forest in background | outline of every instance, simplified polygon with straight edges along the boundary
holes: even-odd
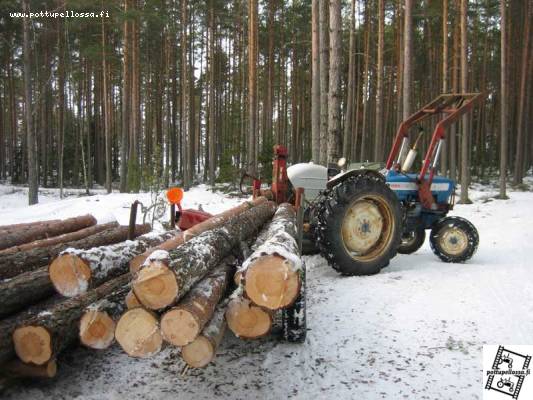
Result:
[[[325,165],[343,156],[352,162],[371,160],[384,161],[400,121],[441,93],[487,91],[487,100],[448,132],[446,149],[441,156],[440,172],[464,183],[500,175],[500,195],[504,198],[507,175],[518,186],[533,163],[532,108],[531,0],[292,0],[210,0],[203,2],[187,0],[57,0],[0,0],[0,179],[15,184],[30,184],[30,204],[37,202],[37,187],[91,187],[98,185],[133,192],[147,188],[155,178],[187,187],[199,182],[235,181],[243,170],[269,180],[273,146],[276,142],[288,146],[291,163],[311,160]],[[10,13],[47,11],[95,12],[96,18],[15,18]],[[423,124],[427,134],[421,147],[425,148],[435,120]],[[462,200],[467,201],[467,190],[462,191]],[[104,10],[109,16],[99,17]]]

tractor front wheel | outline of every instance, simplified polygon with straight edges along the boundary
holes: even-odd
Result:
[[[350,177],[323,193],[321,200],[317,203],[315,212],[317,216],[313,229],[317,244],[322,254],[335,269],[345,275],[368,275],[378,273],[381,269],[389,264],[390,259],[396,255],[400,241],[402,229],[401,218],[401,206],[394,192],[381,180],[372,175],[363,174]]]
[[[472,257],[476,251],[479,243],[479,236],[475,227],[466,219],[459,217],[445,217],[436,222],[432,228],[430,236],[430,244],[433,251],[442,261],[453,263],[461,263],[466,261]]]

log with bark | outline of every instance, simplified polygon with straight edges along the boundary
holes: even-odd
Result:
[[[250,300],[242,297],[242,288],[238,288],[232,295],[226,311],[225,316],[229,328],[237,337],[245,339],[253,339],[261,337],[269,333],[272,327],[273,318],[271,312],[255,305]]]
[[[57,292],[67,297],[73,297],[86,292],[89,289],[97,286],[113,277],[127,272],[129,261],[137,255],[143,253],[147,249],[165,241],[176,235],[178,231],[170,231],[161,233],[152,232],[139,237],[135,240],[129,240],[107,246],[96,247],[85,250],[70,248],[65,250],[54,259],[49,266],[49,276]]]
[[[105,297],[90,305],[86,308],[80,320],[79,337],[82,344],[90,348],[97,349],[106,349],[112,344],[115,338],[115,330],[116,322],[124,311],[126,307],[125,302],[125,298],[130,288],[129,283],[106,295]]]
[[[244,295],[257,305],[272,310],[288,307],[295,301],[298,295],[300,286],[300,273],[302,265],[297,241],[296,216],[293,206],[286,203],[279,206],[271,222],[258,236],[252,255],[246,260],[238,271],[236,280],[242,281],[244,288]]]
[[[115,331],[115,336],[118,343],[127,354],[133,357],[146,358],[158,353],[161,349],[163,342],[159,324],[158,317],[152,312],[141,307],[137,307],[127,311],[122,315],[117,323]]]
[[[23,362],[42,365],[54,358],[63,350],[75,342],[78,336],[79,328],[79,321],[86,307],[129,283],[131,277],[128,273],[107,282],[99,287],[77,297],[63,300],[58,302],[51,307],[44,309],[36,315],[18,323],[12,335],[14,348],[17,355]]]
[[[79,230],[96,224],[97,222],[95,218],[92,215],[88,214],[87,215],[71,218],[57,222],[53,222],[36,225],[22,230],[17,230],[10,234],[0,236],[0,250],[37,240],[51,237]]]
[[[0,257],[4,255],[18,252],[31,250],[36,248],[49,247],[57,244],[70,242],[82,239],[106,230],[118,227],[118,222],[111,222],[109,223],[96,225],[73,232],[64,234],[46,239],[37,240],[32,242],[8,248],[0,251]]]
[[[224,260],[220,265],[202,280],[194,286],[178,304],[162,315],[161,322],[161,331],[164,339],[171,344],[178,346],[184,346],[190,343],[199,335],[206,324],[212,317],[216,306],[225,293],[231,275],[234,270],[231,260]]]
[[[211,319],[202,331],[200,335],[196,337],[193,341],[185,346],[181,350],[181,355],[183,359],[190,367],[197,368],[202,368],[208,365],[215,357],[219,345],[223,338],[226,328],[226,322],[224,316],[226,309],[225,302],[217,307]]]
[[[224,224],[233,217],[267,201],[265,197],[259,197],[251,201],[247,201],[233,208],[216,215],[194,226],[173,238],[159,245],[148,250],[144,253],[134,258],[130,263],[130,272],[137,272],[151,254],[157,250],[164,250],[168,251],[174,249],[189,240],[208,230],[218,227]]]
[[[27,251],[10,254],[0,257],[0,280],[13,277],[24,272],[32,271],[44,266],[48,265],[51,259],[55,257],[67,248],[86,249],[121,242],[128,239],[128,226],[121,226],[119,227],[103,231],[94,235],[75,241],[59,244],[46,248],[38,248]],[[135,231],[135,236],[139,236],[148,232],[152,229],[148,223],[144,225],[137,225]]]
[[[0,232],[3,233],[13,233],[13,232],[27,229],[37,227],[40,225],[60,222],[62,220],[56,219],[55,220],[37,221],[36,222],[22,223],[6,225],[1,225],[0,228]]]
[[[11,279],[0,282],[0,318],[3,318],[53,295],[55,292],[52,284],[49,278],[47,267],[44,267],[37,270],[21,274]]]
[[[59,296],[54,296],[30,307],[23,311],[0,321],[0,365],[16,357],[14,346],[13,347],[12,335],[16,327],[22,325],[36,316],[40,313],[48,309],[52,308],[64,299]]]
[[[222,261],[240,241],[245,240],[253,235],[274,213],[276,205],[270,201],[262,204],[235,216],[222,227],[210,230],[203,233],[175,249],[170,251],[159,250],[153,253],[149,257],[141,269],[135,275],[132,287],[139,301],[147,308],[157,310],[176,304],[188,291],[191,287]]]
[[[0,394],[9,387],[14,385],[22,379],[27,379],[33,382],[37,379],[47,379],[55,377],[57,370],[57,365],[56,360],[51,360],[47,363],[43,365],[26,364],[16,359],[14,359],[0,366]]]

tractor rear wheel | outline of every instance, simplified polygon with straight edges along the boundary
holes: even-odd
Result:
[[[437,221],[432,227],[430,238],[430,244],[433,251],[442,261],[453,263],[461,263],[466,261],[471,258],[476,251],[479,243],[479,235],[474,225],[464,218],[458,217],[446,217]]]
[[[407,233],[404,232],[401,239],[401,243],[398,249],[398,253],[403,254],[411,254],[417,251],[424,243],[426,235],[425,234],[425,230],[423,226],[420,226]]]
[[[313,226],[313,230],[316,242],[322,254],[333,268],[345,275],[369,275],[377,273],[384,267],[388,265],[391,258],[395,256],[400,242],[402,230],[401,215],[401,206],[394,192],[387,186],[383,180],[371,175],[363,174],[349,177],[332,188],[325,191],[316,206],[314,212],[316,216]]]

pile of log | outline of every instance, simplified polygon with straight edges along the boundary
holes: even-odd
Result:
[[[301,262],[296,237],[296,220],[294,208],[288,204],[278,205],[261,197],[217,215],[183,232],[146,233],[146,227],[139,226],[135,240],[127,240],[122,227],[109,226],[88,236],[71,241],[67,237],[46,243],[41,237],[36,238],[37,245],[30,247],[30,243],[17,243],[18,250],[0,254],[0,275],[4,256],[28,260],[30,267],[21,261],[0,285],[0,358],[0,365],[13,374],[44,377],[55,375],[57,355],[77,342],[90,349],[103,350],[116,343],[131,357],[150,357],[166,346],[177,346],[185,363],[192,368],[204,367],[214,359],[227,327],[237,336],[244,339],[258,338],[271,332],[275,313],[292,305],[298,296],[301,283]],[[25,225],[6,228],[6,232],[30,229]],[[49,227],[58,221],[47,221]]]

